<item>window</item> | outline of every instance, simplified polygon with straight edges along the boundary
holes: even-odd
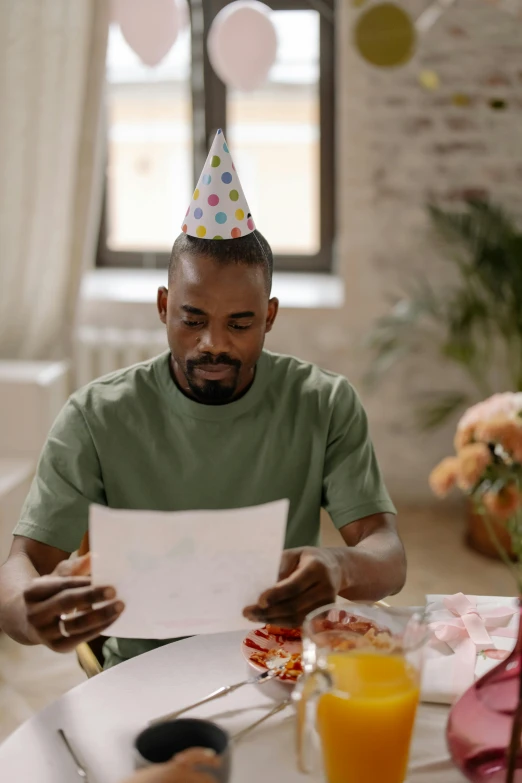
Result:
[[[101,260],[108,265],[139,266],[156,266],[156,255],[164,254],[172,244],[176,224],[186,209],[192,186],[192,116],[190,70],[190,35],[188,29],[182,33],[166,58],[158,67],[152,69],[143,65],[126,43],[118,26],[110,25],[107,61],[107,168],[104,212]]]
[[[206,55],[205,39],[213,19],[227,0],[191,0],[192,26],[181,34],[167,58],[155,69],[144,67],[126,43],[117,27],[110,28],[107,62],[107,169],[104,210],[99,241],[98,265],[107,266],[164,268],[216,129],[223,126],[246,194],[257,224],[274,250],[277,271],[330,271],[334,233],[334,34],[332,22],[304,0],[269,0],[279,40],[277,60],[264,87],[249,94],[226,89],[214,73]],[[322,0],[321,6],[333,9],[333,0]]]

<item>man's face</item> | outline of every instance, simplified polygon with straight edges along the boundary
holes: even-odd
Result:
[[[187,255],[180,258],[169,282],[169,290],[161,288],[158,293],[158,309],[162,322],[166,325],[169,345],[173,359],[173,367],[177,380],[185,391],[201,403],[222,404],[233,400],[244,391],[253,380],[255,368],[263,347],[266,333],[271,330],[279,306],[276,299],[268,300],[263,267],[244,264],[218,264],[208,257]]]

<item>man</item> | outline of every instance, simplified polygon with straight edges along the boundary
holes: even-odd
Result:
[[[0,627],[20,643],[42,643],[60,652],[97,637],[125,610],[111,586],[93,588],[89,582],[89,559],[69,560],[87,530],[89,504],[100,503],[119,508],[169,510],[237,508],[290,498],[290,510],[279,582],[243,611],[250,620],[298,627],[308,612],[341,596],[353,599],[375,600],[399,591],[405,580],[405,555],[394,524],[394,509],[383,483],[369,436],[366,415],[354,391],[345,379],[298,360],[263,351],[265,337],[275,323],[279,302],[271,297],[272,257],[270,246],[254,226],[223,136],[218,133],[171,257],[168,288],[158,290],[158,314],[166,327],[169,352],[150,361],[110,375],[75,393],[53,425],[19,523],[8,561],[0,570]],[[104,646],[106,668],[166,642],[111,638]],[[321,506],[328,511],[348,546],[318,549]],[[215,225],[228,225],[226,237],[207,238]],[[100,609],[91,607],[102,600],[108,603]]]

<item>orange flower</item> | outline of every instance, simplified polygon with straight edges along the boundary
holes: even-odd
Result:
[[[521,503],[522,498],[515,484],[509,484],[502,489],[499,493],[488,492],[483,495],[482,501],[485,507],[491,516],[501,520],[505,520],[512,516],[518,509]]]
[[[474,425],[469,425],[462,428],[458,428],[454,440],[454,446],[456,451],[458,452],[467,445],[473,442],[474,438]]]
[[[452,489],[456,482],[459,461],[457,457],[447,457],[440,462],[432,471],[429,478],[429,484],[434,494],[442,498]]]
[[[486,443],[499,444],[519,462],[522,458],[522,424],[519,419],[515,419],[500,415],[488,421],[478,423],[476,429],[475,435],[477,439]]]
[[[473,489],[483,475],[486,468],[492,460],[492,456],[488,446],[483,443],[473,443],[466,446],[460,450],[457,458],[458,460],[457,483],[460,489],[467,491]]]

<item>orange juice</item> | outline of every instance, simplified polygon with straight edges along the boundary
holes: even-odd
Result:
[[[328,663],[334,679],[334,691],[321,696],[318,703],[317,726],[321,741],[327,779],[329,783],[403,783],[406,777],[409,749],[419,695],[418,675],[401,655],[383,655],[376,653],[351,652],[347,653],[333,653],[328,656]]]

